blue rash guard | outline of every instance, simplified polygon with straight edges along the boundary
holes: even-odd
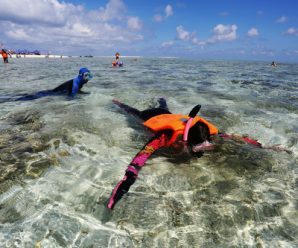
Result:
[[[88,81],[83,79],[83,76],[79,76],[81,75],[77,76],[74,80],[73,78],[72,89],[69,95],[71,96],[75,96],[80,90],[83,86],[83,85],[87,83]]]
[[[80,91],[84,84],[85,84],[89,81],[88,80],[84,80],[82,76],[79,75],[79,76],[64,83],[54,89],[49,91],[49,92],[58,93],[65,93],[69,96],[74,97],[77,93],[81,93],[81,91]]]

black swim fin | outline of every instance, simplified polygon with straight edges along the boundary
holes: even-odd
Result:
[[[189,117],[194,118],[198,113],[200,111],[201,105],[197,105],[190,111],[189,116]]]

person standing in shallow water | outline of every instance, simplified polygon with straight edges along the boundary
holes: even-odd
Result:
[[[274,61],[272,61],[271,65],[272,67],[276,67],[277,65],[278,64]]]
[[[3,60],[4,63],[8,63],[8,56],[10,56],[10,54],[4,49],[2,49],[0,53],[2,54]]]
[[[124,64],[119,60],[120,58],[120,53],[118,52],[116,52],[115,56],[115,60],[112,62],[112,66],[114,67],[121,66]]]

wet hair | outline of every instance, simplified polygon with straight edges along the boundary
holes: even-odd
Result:
[[[188,135],[188,143],[191,145],[196,145],[202,143],[207,140],[210,141],[210,134],[208,126],[204,123],[200,122],[197,122],[194,126],[190,128]]]

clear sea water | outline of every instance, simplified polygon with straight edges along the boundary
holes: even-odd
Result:
[[[297,196],[298,112],[298,64],[279,63],[277,67],[271,67],[270,62],[212,61],[175,59],[123,58],[124,68],[110,68],[112,58],[26,59],[13,59],[10,64],[0,66],[0,120],[0,247],[170,247],[298,247],[298,200]],[[195,104],[202,104],[201,115],[219,127],[222,132],[248,135],[258,140],[266,147],[278,145],[288,151],[261,149],[234,141],[219,140],[215,150],[207,152],[200,158],[183,158],[169,154],[157,154],[149,160],[128,194],[110,211],[105,207],[113,187],[122,178],[127,165],[149,138],[136,119],[128,116],[111,103],[113,98],[142,110],[155,105],[158,97],[166,97],[171,112],[187,114]],[[10,97],[52,88],[77,75],[79,68],[84,66],[89,67],[95,77],[83,89],[91,94],[78,96],[72,101],[63,96],[50,96],[35,100],[22,102],[4,101]]]

